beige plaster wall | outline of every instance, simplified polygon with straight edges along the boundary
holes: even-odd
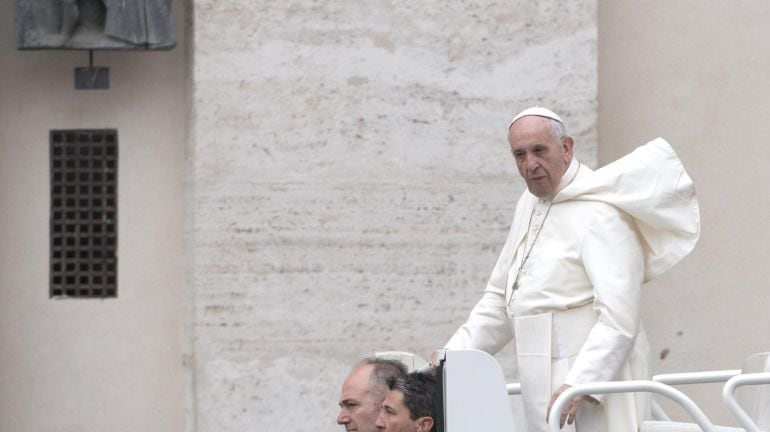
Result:
[[[668,273],[646,287],[644,314],[659,373],[697,370],[736,369],[750,352],[770,351],[770,296],[767,291],[770,269],[766,261],[770,251],[770,232],[767,228],[770,209],[770,145],[770,102],[770,44],[766,43],[770,36],[770,3],[763,1],[728,2],[691,0],[667,1],[659,1],[599,2],[599,157],[601,164],[612,160],[650,139],[661,135],[669,140],[680,155],[697,188],[701,209],[702,237],[694,252]],[[683,388],[716,419],[724,423],[734,423],[720,404],[720,385]]]
[[[180,45],[171,52],[95,52],[95,64],[110,67],[111,89],[103,91],[76,91],[73,87],[74,67],[88,65],[88,51],[16,51],[12,0],[0,2],[0,431],[94,431],[181,431],[185,429],[184,307],[185,301],[183,247],[183,182],[185,119],[185,65],[183,11],[181,2],[175,2],[174,11]],[[49,232],[49,163],[48,130],[58,128],[118,128],[119,140],[119,298],[102,300],[53,300],[48,298]]]
[[[352,363],[376,350],[406,350],[425,356],[445,343],[479,298],[506,236],[516,200],[523,188],[506,144],[506,124],[517,111],[534,104],[558,107],[580,143],[576,151],[587,164],[596,165],[596,2],[522,1],[504,5],[498,2],[355,2],[345,1],[295,2],[195,0],[193,129],[190,151],[195,159],[189,179],[193,220],[189,234],[194,257],[191,282],[195,292],[196,401],[199,431],[234,431],[270,429],[335,431],[339,388]],[[499,356],[510,372],[510,356]]]

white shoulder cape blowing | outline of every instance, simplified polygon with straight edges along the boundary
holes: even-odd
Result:
[[[693,183],[673,149],[663,138],[657,138],[627,155],[595,171],[592,176],[582,181],[575,181],[564,189],[554,198],[554,202],[569,200],[588,200],[601,201],[612,205],[627,213],[633,218],[643,243],[645,259],[645,282],[652,280],[667,270],[692,251],[699,237],[700,231],[699,208]]]

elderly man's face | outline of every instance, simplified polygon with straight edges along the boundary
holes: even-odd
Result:
[[[524,179],[530,192],[540,198],[548,196],[554,193],[572,158],[573,140],[569,137],[565,137],[562,143],[552,134],[549,119],[537,116],[528,116],[519,119],[510,128],[508,139],[519,173]]]
[[[339,403],[340,409],[337,419],[337,423],[345,426],[346,431],[371,432],[376,432],[375,422],[379,416],[382,400],[382,395],[387,391],[387,387],[382,389],[374,388],[369,380],[374,365],[364,365],[352,371],[343,384]]]
[[[429,417],[422,417],[416,420],[412,419],[409,410],[404,403],[403,393],[398,390],[390,390],[382,404],[382,410],[376,422],[377,428],[388,432],[426,432],[430,430],[433,425],[433,420]]]

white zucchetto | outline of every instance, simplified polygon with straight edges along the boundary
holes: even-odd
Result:
[[[515,116],[509,125],[509,129],[516,121],[523,117],[530,116],[538,116],[552,119],[557,121],[563,125],[564,123],[562,119],[556,114],[550,110],[545,108],[536,106],[526,109]]]

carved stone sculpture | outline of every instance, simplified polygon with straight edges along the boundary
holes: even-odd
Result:
[[[171,0],[16,0],[15,16],[16,20],[17,48],[24,49],[172,49],[176,43],[171,16]]]

